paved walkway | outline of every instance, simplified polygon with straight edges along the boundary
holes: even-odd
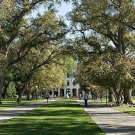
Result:
[[[0,122],[2,122],[10,119],[16,116],[18,116],[22,114],[26,113],[31,110],[36,109],[36,108],[41,106],[48,103],[47,102],[46,100],[45,100],[41,102],[31,103],[33,104],[28,104],[21,106],[9,108],[2,110],[0,110]],[[49,99],[49,103],[47,104],[49,104],[54,101],[56,100],[52,100],[50,101]]]
[[[106,105],[95,103],[88,103],[88,107],[85,107],[84,105],[84,101],[82,100],[77,100],[77,101],[84,109],[88,114],[95,122],[95,123],[99,125],[99,126],[106,134],[107,135],[135,135],[135,116],[131,116],[125,113],[122,113],[110,107],[107,107]]]

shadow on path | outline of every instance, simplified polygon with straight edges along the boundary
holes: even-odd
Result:
[[[47,105],[46,99],[45,101],[34,103],[30,104],[26,104],[22,106],[20,106],[9,108],[2,110],[0,110],[0,122],[3,122],[12,118],[16,116],[18,116],[22,114],[27,113],[27,112],[37,108],[38,107],[39,107],[46,104]],[[47,104],[49,104],[54,101],[56,100],[52,100]]]
[[[84,109],[88,114],[95,122],[106,134],[107,135],[135,135],[135,116],[130,116],[129,114],[118,111],[114,109],[112,108],[114,107],[109,107],[108,105],[100,103],[95,103],[89,102],[87,107],[84,106],[84,101],[78,100],[76,100]]]

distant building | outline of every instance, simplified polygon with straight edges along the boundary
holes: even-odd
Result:
[[[65,86],[62,88],[58,89],[57,96],[60,97],[66,97],[68,93],[69,97],[79,97],[79,93],[82,93],[82,89],[81,91],[79,84],[75,84],[73,83],[75,79],[74,77],[68,77],[70,78],[66,78],[65,81],[66,86]]]
[[[67,93],[69,97],[74,97],[79,98],[81,93],[82,97],[83,96],[85,92],[80,88],[79,84],[75,84],[74,82],[75,78],[73,77],[69,77],[65,79],[65,83],[66,85],[64,87],[60,88],[56,91],[55,90],[52,94],[57,96],[58,97],[67,97]],[[90,98],[91,95],[91,92],[88,93]]]

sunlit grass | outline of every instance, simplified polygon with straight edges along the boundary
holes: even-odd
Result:
[[[127,113],[131,115],[135,116],[135,107],[130,106],[132,107],[125,106],[122,106],[120,107],[114,107],[114,109],[115,109],[122,112]]]
[[[135,106],[130,106],[125,105],[116,107],[113,108],[121,112],[128,113],[130,115],[131,115],[135,116]],[[135,103],[135,97],[132,98],[133,103]]]
[[[98,103],[98,100],[96,99],[92,99],[92,98],[88,100],[91,102]],[[101,103],[106,103],[106,98],[105,97],[101,99],[100,100]],[[107,98],[107,100],[108,100],[108,99]]]
[[[131,115],[135,116],[135,106],[131,106],[123,105],[122,106],[114,107],[113,108],[121,112],[128,113],[130,115]],[[90,102],[98,103],[97,102],[99,101],[91,99],[90,98]],[[103,98],[102,101],[103,104],[106,103],[106,98]],[[135,97],[133,98],[132,99],[133,103],[135,103]],[[107,104],[109,104],[108,102]]]
[[[6,122],[0,123],[0,134],[3,135],[106,135],[103,132],[88,115],[84,110],[75,100],[71,99],[62,99],[54,102],[52,104],[48,104],[38,108],[28,113],[21,116],[16,117]]]

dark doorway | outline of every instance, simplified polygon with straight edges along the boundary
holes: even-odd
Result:
[[[73,96],[76,96],[76,91],[78,90],[74,89],[73,90]]]
[[[58,96],[58,91],[54,91],[54,95]]]
[[[63,97],[64,95],[64,89],[60,89],[60,96]]]

